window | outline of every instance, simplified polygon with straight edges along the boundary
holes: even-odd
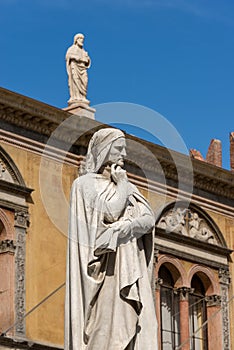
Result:
[[[208,325],[204,324],[207,320],[205,293],[204,287],[202,282],[198,276],[194,274],[191,284],[191,288],[194,289],[193,293],[189,297],[190,322],[190,350],[208,350],[207,326]]]
[[[174,288],[174,281],[170,272],[165,266],[162,266],[159,271],[159,276],[163,281],[160,291],[161,299],[160,303],[161,305],[161,338],[162,350],[174,350],[179,345],[180,341],[180,325],[179,302],[179,295],[175,293]]]

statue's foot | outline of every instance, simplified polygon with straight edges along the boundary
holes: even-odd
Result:
[[[87,105],[88,104],[89,106],[90,102],[89,100],[85,98],[81,99],[74,99],[70,98],[68,101],[68,104],[69,106],[75,104],[85,104]]]

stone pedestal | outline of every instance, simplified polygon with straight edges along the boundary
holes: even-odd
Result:
[[[66,107],[62,109],[72,114],[74,114],[82,117],[86,117],[94,120],[95,118],[95,114],[96,110],[93,108],[91,108],[88,104],[81,102],[71,103],[68,107]]]

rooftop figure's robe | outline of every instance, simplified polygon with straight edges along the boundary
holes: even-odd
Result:
[[[69,103],[87,101],[86,97],[87,93],[87,87],[88,81],[87,68],[89,68],[91,63],[90,59],[87,53],[84,49],[77,46],[78,45],[73,45],[67,50],[66,57],[66,65],[68,76],[68,82],[70,93],[70,98]]]

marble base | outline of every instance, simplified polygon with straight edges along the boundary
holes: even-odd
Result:
[[[96,110],[95,109],[90,107],[88,104],[81,102],[77,102],[73,103],[68,105],[70,106],[63,108],[63,110],[68,112],[82,117],[86,117],[94,120],[95,118],[95,114]]]

